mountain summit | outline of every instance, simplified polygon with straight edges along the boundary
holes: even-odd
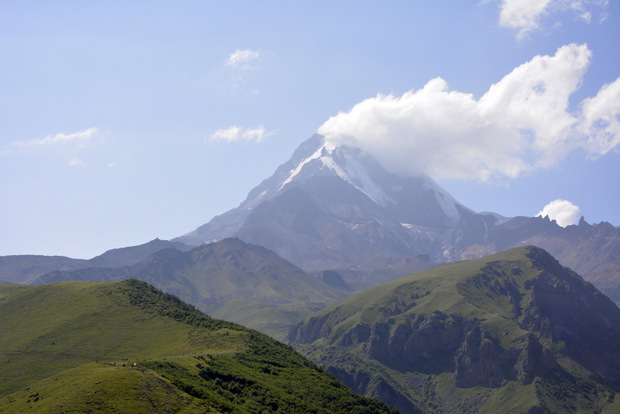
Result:
[[[300,145],[291,158],[249,193],[247,199],[237,207],[217,217],[194,231],[175,239],[186,244],[195,245],[235,237],[252,244],[264,246],[308,272],[337,271],[352,289],[359,290],[445,262],[474,259],[510,248],[530,244],[542,247],[620,304],[620,256],[617,252],[620,241],[620,229],[605,223],[590,225],[582,218],[578,226],[561,227],[547,218],[533,217],[506,218],[494,213],[476,213],[457,201],[428,176],[402,176],[389,171],[373,158],[358,148],[332,144],[320,135],[315,135]]]
[[[274,174],[252,190],[242,204],[176,240],[195,245],[234,236],[247,242],[265,246],[306,270],[342,269],[371,270],[391,266],[396,273],[403,273],[428,267],[433,262],[452,260],[454,232],[462,221],[478,215],[459,203],[428,176],[406,177],[389,172],[370,156],[355,147],[335,146],[325,141],[322,135],[314,135],[296,150],[290,160],[279,167]],[[486,215],[483,220],[493,223],[498,222],[498,216]]]

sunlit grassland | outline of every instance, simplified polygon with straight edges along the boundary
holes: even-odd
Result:
[[[159,318],[129,303],[129,297],[125,295],[114,295],[113,290],[119,287],[113,283],[94,283],[64,282],[59,284],[45,285],[25,290],[17,289],[10,299],[6,295],[0,302],[0,314],[3,334],[0,338],[0,364],[4,367],[0,372],[0,393],[15,389],[30,382],[88,362],[182,355],[200,352],[230,352],[242,349],[241,341],[231,339],[244,333],[227,330],[208,332],[186,324],[180,324],[171,318]]]
[[[394,413],[392,409],[374,400],[359,396],[289,347],[257,332],[232,323],[210,318],[176,298],[135,279],[121,282],[71,282],[25,287],[0,284],[0,330],[7,333],[0,338],[0,413],[55,412],[190,413],[199,412],[248,413],[267,412],[312,413]]]

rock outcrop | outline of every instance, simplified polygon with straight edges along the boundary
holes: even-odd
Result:
[[[620,311],[614,303],[574,272],[562,266],[548,253],[536,247],[523,247],[475,261],[443,266],[406,277],[360,293],[337,303],[304,321],[290,332],[289,341],[301,344],[311,344],[316,361],[324,364],[337,377],[359,392],[370,393],[370,384],[381,382],[368,373],[382,366],[382,389],[388,403],[406,407],[400,399],[404,398],[416,408],[406,408],[402,412],[414,412],[426,403],[429,410],[444,404],[444,410],[480,408],[490,396],[506,387],[524,387],[526,393],[539,389],[530,399],[541,403],[519,408],[518,412],[535,411],[546,405],[545,398],[561,400],[569,408],[586,395],[591,402],[579,402],[586,406],[596,399],[580,389],[591,390],[598,386],[610,393],[620,391]],[[455,389],[467,390],[458,395],[476,394],[476,398],[447,407],[440,399],[453,394]],[[355,361],[336,358],[343,353],[357,356]],[[317,349],[326,349],[329,358],[323,357]],[[367,361],[373,368],[365,369],[362,361]],[[442,391],[429,392],[432,387]]]

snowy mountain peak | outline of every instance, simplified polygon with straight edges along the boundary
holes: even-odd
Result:
[[[295,181],[302,181],[316,175],[327,175],[332,174],[342,179],[356,188],[378,204],[384,206],[395,201],[373,180],[372,175],[369,171],[369,166],[372,170],[377,168],[369,158],[363,154],[358,149],[345,147],[338,147],[328,143],[324,143],[306,158],[301,160],[290,170],[288,175],[279,186],[278,191],[282,191],[287,185]]]
[[[327,143],[322,135],[315,135],[300,145],[289,160],[276,169],[275,173],[253,189],[242,204],[178,239],[190,245],[219,240],[228,237],[237,237],[249,242],[266,246],[304,268],[315,269],[339,265],[348,266],[368,256],[396,257],[403,258],[415,254],[433,255],[439,250],[443,255],[435,260],[445,260],[452,248],[454,233],[464,218],[477,220],[475,213],[460,204],[428,176],[403,176],[389,171],[374,158],[358,148]],[[337,246],[347,253],[342,257],[332,257]],[[308,255],[310,251],[317,253],[311,259]]]
[[[325,143],[311,155],[297,164],[294,169],[290,170],[290,174],[279,187],[278,190],[281,190],[295,178],[301,172],[305,165],[306,165],[314,160],[320,160],[327,157],[324,155],[327,151]]]
[[[383,207],[394,206],[398,204],[410,205],[411,198],[418,199],[418,203],[424,198],[433,198],[439,210],[445,216],[444,225],[452,226],[461,218],[456,205],[463,207],[450,195],[429,177],[425,176],[411,177],[405,177],[389,172],[373,158],[355,147],[337,146],[331,143],[326,143],[322,136],[316,135],[305,143],[305,153],[298,151],[297,154],[274,175],[280,178],[276,193],[280,193],[292,184],[303,185],[304,181],[319,176],[336,176],[355,188],[379,206]],[[280,171],[283,167],[287,167],[288,171]],[[264,190],[263,195],[267,194]]]

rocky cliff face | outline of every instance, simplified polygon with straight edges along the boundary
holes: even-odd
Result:
[[[620,313],[617,306],[608,298],[590,284],[585,283],[573,273],[562,268],[551,256],[542,254],[538,249],[532,253],[541,270],[541,274],[527,286],[533,291],[525,306],[521,327],[538,333],[540,337],[545,338],[553,342],[565,342],[567,355],[592,372],[611,384],[617,389],[620,385]]]
[[[541,378],[551,384],[559,378],[584,376],[570,369],[570,364],[575,364],[599,384],[620,392],[620,311],[614,303],[571,270],[563,267],[549,254],[538,248],[521,248],[510,252],[519,252],[522,258],[506,260],[501,254],[471,263],[448,265],[397,280],[340,302],[299,324],[289,335],[289,341],[326,349],[330,357],[320,362],[333,367],[333,373],[359,392],[369,392],[370,374],[359,369],[360,362],[352,365],[333,357],[340,352],[353,353],[363,360],[377,364],[399,375],[385,374],[384,391],[397,401],[404,398],[419,409],[420,400],[416,399],[413,380],[404,383],[396,378],[432,378],[449,376],[452,388],[461,389],[486,388],[493,394],[509,384],[538,387]]]

